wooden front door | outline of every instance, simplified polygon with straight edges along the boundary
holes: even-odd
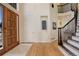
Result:
[[[7,8],[4,8],[4,47],[5,51],[7,51],[11,49],[12,48],[17,45],[18,41],[17,40],[17,14]]]

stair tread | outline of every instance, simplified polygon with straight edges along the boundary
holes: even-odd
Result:
[[[72,38],[79,38],[79,36],[72,36]]]
[[[78,55],[79,55],[79,50],[78,50],[70,45],[66,43],[65,43],[62,45],[66,47],[64,48],[66,48],[72,52],[73,54]]]
[[[67,41],[67,42],[78,49],[79,49],[79,42],[71,39]]]
[[[79,41],[74,40],[72,39],[68,39],[74,41],[79,43]]]
[[[75,32],[78,34],[79,34],[79,32]]]
[[[72,39],[78,41],[79,41],[79,36],[72,36]]]
[[[78,34],[79,34],[79,32],[75,32]]]

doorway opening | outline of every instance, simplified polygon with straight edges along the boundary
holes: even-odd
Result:
[[[0,7],[0,49],[3,49],[3,8],[1,4]]]

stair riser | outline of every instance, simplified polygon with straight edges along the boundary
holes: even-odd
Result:
[[[78,27],[76,31],[79,33]]]
[[[72,39],[78,41],[79,41],[79,37],[73,37],[72,35]]]
[[[77,20],[77,24],[79,24],[79,20]]]
[[[76,36],[79,36],[79,33],[76,33]]]

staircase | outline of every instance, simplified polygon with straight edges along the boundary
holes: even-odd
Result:
[[[66,37],[66,35],[65,34],[62,34],[62,31],[65,28],[66,29],[66,27],[70,26],[69,24],[72,22],[73,20],[70,21],[69,23],[65,25],[63,28],[59,28],[58,30],[60,30],[58,31],[58,35],[59,35],[58,37],[60,38],[58,39],[58,44],[59,44],[59,46],[67,53],[72,56],[79,56],[79,12],[78,12],[78,9],[77,12],[74,13],[78,13],[75,16],[76,17],[75,20],[76,20],[76,22],[74,21],[76,25],[75,26],[76,29],[75,29],[74,35],[72,33],[70,37],[68,37],[66,39],[62,37]],[[70,28],[67,28],[68,31],[70,29],[70,31],[72,32],[71,30],[75,28],[73,27],[71,29]],[[71,26],[73,26],[72,24]],[[70,32],[67,32],[70,33]],[[77,16],[77,17],[76,16]],[[63,35],[64,35],[64,36]],[[68,35],[67,35],[68,36]],[[65,40],[64,40],[65,39]]]
[[[77,24],[76,35],[72,35],[71,39],[69,39],[65,42],[63,42],[63,47],[62,45],[63,49],[64,49],[71,55],[76,56],[77,55],[78,57],[79,53],[79,20],[77,20]]]

